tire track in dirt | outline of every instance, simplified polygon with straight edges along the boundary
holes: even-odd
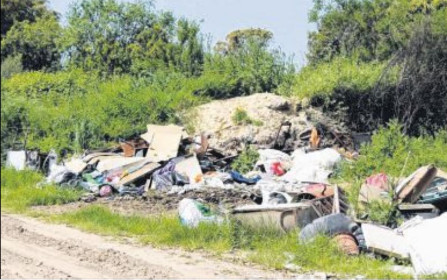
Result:
[[[1,213],[1,278],[8,278],[149,278],[239,278],[243,277],[258,278],[291,277],[283,272],[265,270],[214,259],[197,252],[187,252],[176,249],[159,249],[148,246],[125,244],[97,235],[87,233],[62,225],[47,224],[37,220],[9,214]]]

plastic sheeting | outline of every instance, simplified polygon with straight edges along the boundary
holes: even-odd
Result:
[[[327,148],[322,150],[307,153],[303,150],[300,149],[295,151],[292,155],[293,162],[292,167],[281,179],[288,182],[296,182],[298,181],[327,183],[327,180],[337,162],[338,163],[341,159],[341,155],[335,150],[331,148]]]
[[[222,218],[215,215],[211,211],[207,206],[203,204],[192,199],[185,198],[180,201],[178,211],[179,209],[179,215],[181,223],[189,227],[197,227],[200,222],[218,222],[218,223],[222,222]]]

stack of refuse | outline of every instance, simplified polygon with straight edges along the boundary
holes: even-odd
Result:
[[[74,156],[69,160],[58,164],[53,160],[45,183],[54,183],[66,187],[80,187],[99,196],[109,196],[115,193],[140,195],[149,189],[161,191],[171,191],[177,187],[184,189],[192,189],[208,184],[224,187],[229,175],[216,171],[225,169],[232,158],[226,158],[218,151],[208,147],[205,135],[194,138],[188,136],[183,127],[172,125],[162,126],[149,124],[147,132],[143,134],[137,139],[121,142],[118,148],[87,152],[82,156]],[[203,172],[207,170],[208,174],[204,176]]]
[[[279,231],[286,232],[300,228],[299,242],[308,242],[318,235],[327,235],[334,239],[342,251],[350,255],[357,255],[364,252],[405,259],[410,259],[417,274],[430,274],[447,272],[447,251],[444,232],[447,227],[447,197],[447,173],[431,165],[421,167],[408,177],[400,180],[394,189],[391,177],[384,173],[376,174],[366,179],[360,190],[357,207],[348,204],[343,188],[329,183],[329,178],[342,159],[355,159],[355,153],[322,146],[321,136],[316,129],[309,129],[308,146],[289,151],[285,149],[263,148],[257,149],[259,157],[249,172],[243,174],[232,168],[232,162],[237,156],[226,153],[210,146],[208,137],[204,132],[191,138],[182,127],[175,125],[164,126],[149,124],[146,132],[136,139],[121,142],[119,147],[87,152],[81,156],[75,156],[58,164],[56,153],[50,152],[43,162],[50,167],[45,183],[54,183],[66,188],[82,188],[97,197],[109,197],[119,195],[139,196],[150,190],[168,195],[183,197],[178,208],[180,220],[185,226],[196,227],[202,222],[223,223],[229,215],[240,223],[255,227],[275,228]],[[396,224],[385,226],[372,223],[366,215],[360,221],[354,209],[368,209],[368,204],[377,201],[397,205],[396,210],[405,221],[400,227]],[[183,194],[187,193],[198,193],[204,191],[223,190],[249,197],[247,205],[233,205],[229,208],[220,204],[217,209]],[[9,152],[7,164],[19,169],[25,167],[29,161],[26,153]]]
[[[397,186],[393,189],[392,178],[384,173],[375,174],[366,179],[360,190],[359,199],[359,208],[364,208],[375,201],[397,205],[398,214],[404,219],[404,223],[399,226],[395,225],[387,226],[380,225],[365,221],[360,224],[364,236],[366,249],[377,254],[402,259],[410,259],[416,274],[434,274],[447,272],[447,244],[445,237],[445,231],[447,227],[447,214],[443,212],[447,211],[447,173],[431,165],[421,167],[405,178],[397,182]]]

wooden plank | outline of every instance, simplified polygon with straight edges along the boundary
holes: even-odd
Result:
[[[422,193],[423,193],[432,181],[436,174],[438,170],[432,165],[429,165],[421,167],[403,181],[402,183],[398,185],[396,189],[396,193],[399,199],[399,202],[408,202],[413,203],[417,201]]]
[[[82,160],[78,158],[73,158],[69,161],[64,163],[65,167],[71,172],[77,174],[81,173],[87,167],[87,163],[86,163]]]
[[[279,211],[292,210],[300,208],[306,208],[310,207],[310,203],[288,203],[288,204],[266,205],[246,205],[238,207],[233,210],[234,213],[243,213],[254,212],[273,211]]]
[[[148,163],[139,169],[131,173],[126,176],[122,177],[118,184],[119,185],[125,185],[129,183],[131,183],[140,178],[144,176],[148,175],[161,165],[157,163]]]
[[[117,156],[113,157],[110,157],[102,159],[98,164],[96,168],[98,171],[102,172],[110,170],[121,167],[124,167],[133,164],[139,163],[143,163],[147,159],[139,157],[130,157]]]
[[[400,211],[417,211],[428,210],[432,210],[430,211],[436,210],[436,207],[434,205],[430,204],[401,204],[397,206]]]
[[[97,152],[99,153],[94,153],[87,155],[83,157],[83,161],[91,164],[90,161],[94,158],[102,156],[115,156],[119,155],[115,153],[103,152]]]

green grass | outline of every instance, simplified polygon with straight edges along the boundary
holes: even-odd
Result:
[[[13,169],[5,168],[1,168],[1,209],[21,213],[25,212],[30,206],[62,204],[78,200],[80,192],[76,190],[62,189],[52,185],[40,187],[36,185],[43,180],[43,176],[41,174],[31,171],[17,171]]]
[[[246,125],[251,124],[257,126],[262,126],[263,124],[263,122],[259,120],[256,120],[252,118],[248,115],[247,111],[242,108],[238,107],[235,111],[232,116],[232,120],[235,125]]]
[[[191,229],[180,224],[178,217],[171,215],[160,216],[147,218],[139,216],[126,216],[111,212],[108,208],[98,205],[93,205],[75,212],[64,213],[60,215],[54,215],[49,218],[53,221],[65,223],[76,226],[86,231],[103,234],[117,236],[128,236],[138,238],[141,242],[171,246],[180,246],[187,249],[207,249],[218,253],[223,252],[229,249],[231,245],[229,242],[231,235],[230,227],[227,225],[220,226],[213,224],[202,223],[196,228]]]
[[[275,269],[282,269],[287,260],[301,267],[303,271],[317,270],[342,275],[356,275],[360,274],[370,278],[400,278],[409,276],[389,271],[389,263],[369,258],[365,256],[349,257],[340,252],[334,243],[326,237],[320,237],[310,244],[300,244],[297,239],[298,232],[296,231],[286,234],[281,234],[274,230],[264,230],[249,228],[230,222],[221,225],[211,224],[201,224],[196,228],[189,228],[182,225],[177,217],[173,216],[145,217],[137,216],[126,216],[114,213],[104,206],[93,205],[78,211],[51,216],[50,220],[54,222],[65,223],[93,233],[124,237],[134,237],[144,244],[151,244],[157,246],[179,247],[189,250],[202,249],[217,254],[238,251],[246,253],[248,260]]]

